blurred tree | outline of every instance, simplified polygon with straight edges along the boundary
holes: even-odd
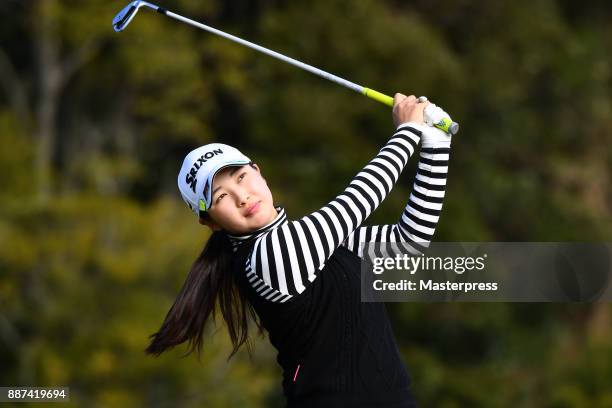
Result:
[[[210,330],[201,366],[193,358],[181,359],[182,347],[157,360],[143,357],[147,336],[157,329],[208,235],[181,203],[174,182],[183,156],[194,146],[214,141],[234,144],[260,164],[277,202],[285,205],[291,219],[316,209],[337,194],[393,132],[389,109],[302,71],[224,40],[144,10],[123,34],[113,33],[110,22],[123,3],[88,0],[5,0],[0,5],[0,174],[4,174],[0,200],[0,376],[1,384],[70,385],[76,406],[147,406],[282,407],[278,370],[271,345],[258,340],[252,361],[243,352],[227,364],[230,346],[221,326]],[[535,0],[528,5],[507,0],[491,3],[456,1],[427,2],[314,0],[307,2],[266,1],[194,2],[183,0],[161,5],[382,92],[424,94],[453,114],[463,127],[454,142],[447,195],[436,241],[609,240],[612,229],[610,178],[611,62],[612,16],[606,3]],[[422,406],[610,407],[608,380],[612,374],[610,339],[611,305],[477,304],[389,304],[395,330]],[[391,195],[365,223],[395,223],[406,203],[414,175],[414,159]]]

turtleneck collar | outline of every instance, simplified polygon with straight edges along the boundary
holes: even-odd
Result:
[[[277,212],[277,216],[271,222],[260,228],[256,230],[246,234],[239,234],[241,235],[231,234],[226,232],[226,234],[232,244],[234,251],[236,251],[238,246],[250,239],[254,239],[271,230],[276,228],[281,225],[288,221],[286,215],[283,205],[276,205],[275,208]]]

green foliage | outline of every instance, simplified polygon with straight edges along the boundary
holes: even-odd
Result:
[[[257,339],[252,359],[243,351],[227,363],[231,346],[222,324],[209,329],[201,365],[192,357],[181,359],[185,346],[156,359],[144,356],[147,339],[159,327],[208,235],[180,200],[175,184],[181,160],[192,147],[214,141],[234,144],[259,163],[277,202],[286,206],[289,218],[298,218],[334,197],[390,136],[393,129],[389,110],[336,85],[243,47],[144,10],[123,34],[113,32],[110,22],[123,3],[99,1],[45,0],[28,2],[10,1],[0,3],[0,175],[0,384],[7,385],[69,386],[76,406],[148,406],[271,407],[283,405],[274,351],[265,339]],[[606,2],[531,1],[527,7],[521,2],[419,1],[414,2],[313,0],[308,2],[194,2],[184,0],[159,4],[381,92],[425,95],[451,113],[462,127],[453,144],[447,193],[436,241],[486,241],[609,240],[612,229],[610,181],[612,91],[612,15]],[[414,390],[423,406],[609,407],[612,360],[609,305],[482,304],[394,304],[389,306],[395,333],[413,378]],[[406,204],[416,165],[411,162],[394,191],[366,223],[395,223]],[[40,147],[41,117],[47,107],[54,107],[53,142],[47,150]],[[37,180],[48,174],[52,195],[43,200]],[[43,89],[44,80],[59,78],[57,95]],[[50,156],[50,167],[40,165]]]

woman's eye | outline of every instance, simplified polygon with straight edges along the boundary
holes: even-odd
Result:
[[[219,196],[215,202],[218,203],[225,194],[226,193],[223,193],[220,195]]]
[[[246,174],[246,172],[242,173],[239,177],[239,180],[243,179]]]

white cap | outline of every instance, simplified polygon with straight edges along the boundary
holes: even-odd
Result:
[[[206,211],[211,207],[212,197],[212,185],[213,179],[216,173],[223,168],[235,165],[245,165],[251,163],[250,159],[235,148],[225,144],[219,143],[212,143],[197,148],[188,153],[184,160],[177,179],[178,187],[182,197],[188,206],[195,214],[199,216],[200,211]]]

